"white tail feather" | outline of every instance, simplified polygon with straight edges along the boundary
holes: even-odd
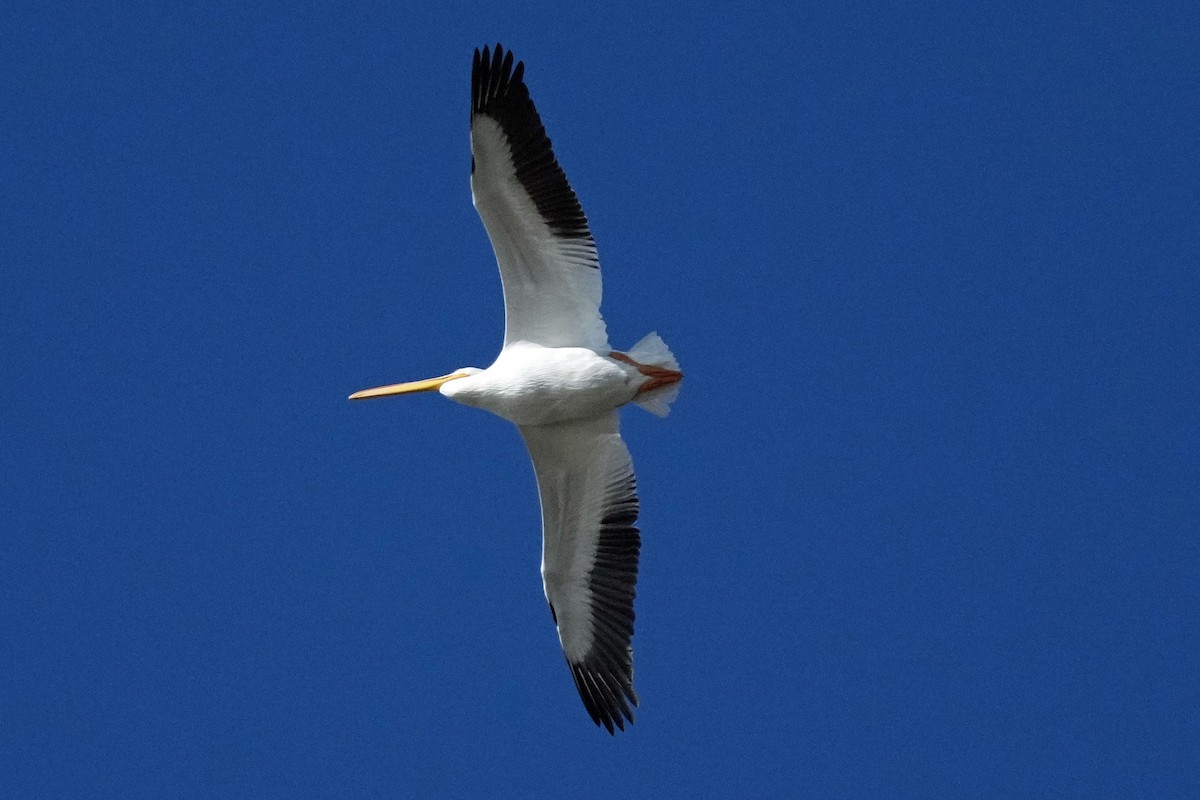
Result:
[[[648,411],[660,417],[666,417],[669,413],[671,404],[677,398],[680,386],[679,382],[641,394],[635,397],[633,402]]]
[[[626,353],[629,357],[640,363],[672,370],[678,370],[678,364],[674,356],[666,344],[656,332],[651,332],[644,337]]]
[[[628,356],[635,361],[642,364],[678,371],[679,367],[675,357],[666,344],[656,332],[651,332],[644,337],[627,352]],[[670,410],[670,404],[678,397],[680,383],[674,383],[642,394],[633,398],[636,404],[659,417],[666,417]]]

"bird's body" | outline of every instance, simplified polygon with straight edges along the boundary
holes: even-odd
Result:
[[[632,400],[644,378],[634,369],[616,360],[582,347],[550,348],[524,341],[505,347],[490,367],[466,378],[445,383],[440,388],[441,394],[460,403],[489,411],[519,426],[545,425],[594,416],[601,411],[610,411]]]
[[[523,65],[497,45],[493,54],[476,51],[472,74],[472,195],[495,251],[503,283],[506,314],[505,345],[488,369],[466,367],[442,377],[367,390],[351,395],[352,399],[434,390],[457,402],[489,411],[518,425],[533,462],[542,506],[544,590],[577,688],[592,719],[612,732],[634,718],[630,706],[637,706],[632,667],[633,608],[640,543],[636,522],[638,503],[631,459],[619,432],[618,408],[632,401],[664,417],[683,377],[673,355],[656,333],[649,334],[626,352],[612,351],[600,313],[601,279],[595,244],[580,205],[557,162],[523,80]]]
[[[583,347],[547,347],[531,342],[519,341],[505,347],[491,366],[484,370],[464,369],[465,377],[444,383],[438,388],[441,394],[459,403],[489,411],[519,426],[548,425],[597,416],[639,399],[639,394],[655,391],[651,385],[659,369],[668,374],[676,368],[667,352],[663,364],[642,364],[626,354],[610,351],[606,356]],[[662,403],[663,397],[653,394],[641,401]],[[662,343],[654,333],[643,342]]]

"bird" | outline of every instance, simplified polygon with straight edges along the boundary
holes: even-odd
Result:
[[[650,333],[625,352],[612,349],[600,311],[601,277],[597,247],[581,205],[556,158],[524,79],[524,64],[498,44],[473,51],[470,127],[472,199],[493,247],[501,278],[506,315],[503,347],[488,368],[464,367],[439,377],[378,387],[353,393],[350,400],[435,391],[456,402],[489,411],[517,425],[532,461],[541,504],[543,589],[574,684],[592,721],[612,734],[632,722],[639,702],[633,683],[634,602],[641,542],[637,521],[639,503],[631,456],[620,434],[618,408],[631,402],[665,417],[684,377],[674,356],[657,333]]]

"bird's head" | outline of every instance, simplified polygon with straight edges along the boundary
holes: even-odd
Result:
[[[444,387],[450,382],[469,377],[479,374],[483,370],[473,367],[463,367],[447,375],[423,380],[387,385],[360,391],[349,396],[349,400],[359,400],[394,395],[434,391],[439,391],[444,394],[450,394]]]

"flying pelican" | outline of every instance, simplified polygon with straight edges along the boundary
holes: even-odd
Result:
[[[673,354],[654,332],[623,353],[612,350],[600,312],[601,282],[597,249],[583,210],[556,159],[523,77],[524,65],[498,44],[493,52],[475,50],[472,71],[471,136],[473,201],[493,245],[502,281],[506,315],[504,347],[488,369],[465,367],[444,376],[364,390],[350,396],[351,400],[435,390],[458,403],[485,409],[517,425],[532,460],[540,496],[543,528],[542,573],[544,590],[575,685],[592,720],[612,733],[632,720],[638,700],[633,687],[632,647],[635,589],[640,541],[635,523],[639,507],[631,458],[619,432],[618,407],[632,402],[665,417],[683,378]]]

